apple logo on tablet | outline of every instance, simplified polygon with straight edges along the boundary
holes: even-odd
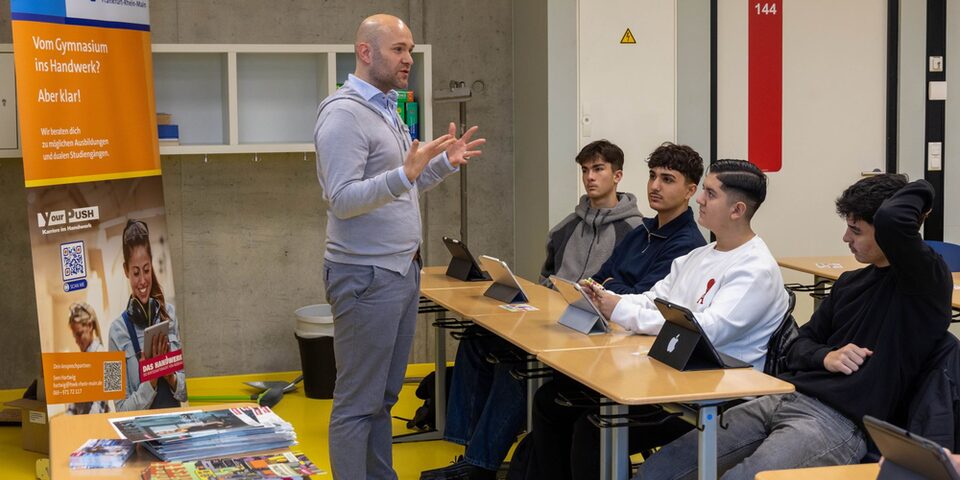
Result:
[[[672,353],[674,351],[677,344],[679,340],[679,334],[677,334],[677,335],[671,338],[667,346],[667,351],[668,353]]]

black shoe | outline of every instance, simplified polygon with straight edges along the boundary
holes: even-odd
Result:
[[[441,468],[424,471],[421,473],[420,480],[496,480],[496,472],[473,465],[467,463],[462,456],[458,456],[455,460],[453,464]]]

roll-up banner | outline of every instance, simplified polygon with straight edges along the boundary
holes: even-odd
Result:
[[[79,414],[179,406],[186,398],[181,335],[175,311],[175,295],[160,169],[151,59],[149,2],[145,0],[11,0],[11,12],[20,127],[42,357],[44,385],[49,414]]]

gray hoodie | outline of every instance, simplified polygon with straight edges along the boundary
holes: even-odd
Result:
[[[591,209],[589,199],[586,195],[582,196],[574,212],[550,230],[547,243],[547,256],[541,272],[541,284],[550,286],[549,275],[555,275],[568,280],[575,281],[589,277],[597,271],[611,254],[614,248],[629,232],[642,223],[642,216],[637,207],[636,198],[633,194],[618,192],[618,203],[612,208]]]

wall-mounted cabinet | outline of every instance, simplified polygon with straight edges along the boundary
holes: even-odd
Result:
[[[179,145],[161,145],[160,153],[166,155],[191,154],[298,152],[314,152],[313,131],[317,106],[326,97],[335,91],[355,69],[355,58],[352,45],[290,45],[154,44],[153,49],[153,65],[156,112],[172,114],[172,123],[179,126]],[[12,44],[0,44],[0,157],[20,157],[13,64]],[[431,45],[417,45],[413,54],[414,64],[408,88],[413,90],[419,109],[420,138],[432,139],[432,122]]]
[[[16,94],[14,76],[14,61],[11,45],[0,45],[0,94],[0,157],[20,157],[19,143]]]
[[[303,152],[314,152],[313,137],[316,109],[321,100],[335,91],[355,69],[355,58],[352,45],[212,45],[158,44],[153,46],[153,58],[157,111],[171,114],[173,123],[179,125],[180,145],[161,146],[161,154]],[[414,54],[414,64],[409,86],[420,106],[419,117],[421,138],[432,138],[432,118],[431,54],[429,45],[417,45]]]

